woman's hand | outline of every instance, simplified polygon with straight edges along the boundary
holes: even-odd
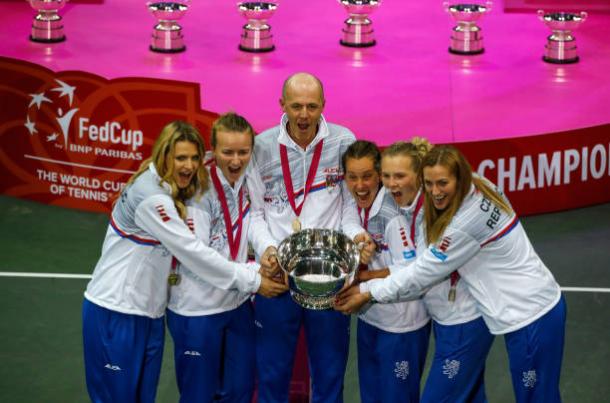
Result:
[[[334,309],[345,314],[350,314],[358,312],[363,306],[372,300],[372,295],[368,292],[364,293],[360,293],[360,289],[358,285],[354,285],[346,289],[339,293],[335,301]]]
[[[374,279],[383,278],[384,278],[390,275],[390,273],[389,269],[385,268],[384,269],[378,270],[359,270],[357,276],[357,281],[359,282],[363,282]]]
[[[277,296],[287,291],[289,287],[283,279],[276,280],[275,278],[270,278],[268,277],[260,271],[258,272],[261,273],[261,283],[258,290],[257,289],[257,294],[269,298]],[[263,268],[260,269],[263,270]]]
[[[354,241],[358,246],[360,250],[360,264],[368,264],[374,255],[376,249],[376,245],[375,243],[367,232],[362,232],[354,237]]]

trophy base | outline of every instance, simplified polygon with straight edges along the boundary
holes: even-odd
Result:
[[[182,33],[180,28],[176,29],[164,30],[155,29],[152,36],[152,41],[149,50],[160,53],[179,53],[186,50]]]
[[[571,64],[576,63],[579,61],[579,57],[577,56],[573,58],[569,59],[556,59],[545,56],[543,56],[542,59],[545,62],[553,64]]]
[[[66,40],[66,36],[56,37],[55,38],[51,37],[52,38],[44,37],[35,37],[32,35],[30,35],[29,38],[30,41],[40,43],[58,43],[62,42]]]
[[[363,43],[353,43],[347,42],[342,39],[338,42],[343,46],[357,48],[362,48],[371,47],[376,45],[376,40],[371,41],[373,42]]]
[[[468,26],[466,27],[458,26],[453,28],[452,34],[450,40],[449,52],[454,54],[463,55],[476,55],[484,52],[483,39],[480,28],[476,26]]]
[[[545,46],[545,52],[542,59],[546,62],[557,64],[569,64],[578,62],[579,58],[577,54],[577,48],[575,40],[573,39],[565,41],[563,40],[555,40],[549,37],[546,45]]]
[[[247,48],[243,46],[240,44],[238,47],[238,49],[245,52],[254,53],[266,53],[275,50],[275,46],[274,45],[268,48],[262,48],[258,49],[254,48]]]
[[[455,54],[458,55],[478,55],[484,53],[485,49],[483,48],[476,50],[470,50],[454,49],[450,47],[448,49],[449,53]]]
[[[181,48],[171,48],[167,49],[163,48],[156,48],[152,45],[150,45],[148,50],[159,53],[165,53],[169,54],[174,53],[180,53],[185,51],[186,50],[186,46],[182,46]]]
[[[343,46],[361,48],[374,46],[376,42],[374,35],[374,31],[372,27],[372,22],[367,19],[364,21],[359,21],[356,23],[349,17],[345,22],[344,27],[342,31],[343,35],[339,43]]]
[[[33,22],[31,31],[30,40],[34,42],[47,43],[55,43],[65,41],[66,37],[63,30],[63,25],[61,17],[57,16],[47,19],[36,17]]]
[[[239,50],[252,53],[261,53],[273,51],[275,47],[273,43],[273,36],[271,33],[271,28],[267,25],[255,28],[248,24],[246,24],[243,28],[239,46]]]

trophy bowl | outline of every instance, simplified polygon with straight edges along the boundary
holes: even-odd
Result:
[[[491,7],[491,3],[489,1],[487,5],[474,4],[457,4],[449,5],[445,2],[447,10],[452,17],[457,21],[464,22],[470,22],[472,23],[478,21],[483,15],[485,13],[489,11]]]
[[[64,41],[66,37],[64,33],[62,18],[57,12],[63,8],[68,0],[28,0],[29,4],[37,13],[33,20],[30,40],[34,42],[49,43],[55,43]]]
[[[278,247],[277,256],[279,264],[288,277],[291,296],[295,302],[305,308],[317,310],[329,309],[333,307],[335,296],[344,286],[351,284],[356,275],[359,262],[359,248],[347,235],[337,231],[328,229],[305,229],[291,235],[282,241]]]
[[[552,30],[552,34],[547,37],[547,42],[543,59],[545,62],[559,64],[566,64],[578,62],[579,58],[577,52],[576,40],[572,33],[572,31],[579,27],[587,18],[587,12],[576,13],[558,12],[546,13],[542,10],[538,10],[538,17],[546,26]]]

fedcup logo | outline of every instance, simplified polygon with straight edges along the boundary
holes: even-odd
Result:
[[[64,113],[61,107],[57,107],[55,119],[60,130],[63,140],[63,146],[60,144],[55,146],[58,148],[68,147],[68,135],[72,119],[78,110],[78,108],[72,108],[76,87],[70,85],[60,80],[55,79],[59,86],[50,89],[50,93],[59,93],[54,97],[58,99],[54,101],[47,97],[45,92],[30,94],[31,100],[29,104],[25,122],[24,125],[31,136],[39,133],[35,123],[37,122],[30,119],[30,110],[33,108],[40,110],[43,103],[51,103],[54,107],[57,100],[63,97],[67,97],[69,109]],[[57,142],[59,135],[55,130],[46,136],[46,142]]]
[[[54,147],[73,153],[92,154],[103,157],[136,160],[142,160],[142,153],[138,151],[144,141],[143,131],[123,128],[119,122],[113,121],[107,121],[99,125],[91,123],[90,117],[78,115],[79,108],[75,103],[75,95],[77,87],[56,78],[52,87],[46,91],[29,94],[31,99],[28,106],[24,124],[30,136],[43,135],[45,143],[53,143]],[[40,122],[44,115],[38,118],[39,112],[45,103],[49,103],[51,121]],[[73,126],[76,130],[77,136],[71,140],[70,133]],[[113,146],[118,146],[124,149],[114,149]],[[47,130],[40,129],[43,125]]]

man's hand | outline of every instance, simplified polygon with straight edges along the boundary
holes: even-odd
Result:
[[[257,294],[269,298],[277,296],[287,291],[288,287],[284,281],[279,282],[273,279],[267,277],[261,273],[261,283],[259,289],[257,290]]]
[[[355,285],[341,292],[337,297],[335,304],[334,309],[345,314],[350,314],[358,312],[362,307],[372,299],[370,292],[360,293],[359,285]]]
[[[368,264],[375,253],[376,247],[375,243],[367,232],[362,232],[354,237],[354,242],[359,246],[360,250],[360,264]]]

